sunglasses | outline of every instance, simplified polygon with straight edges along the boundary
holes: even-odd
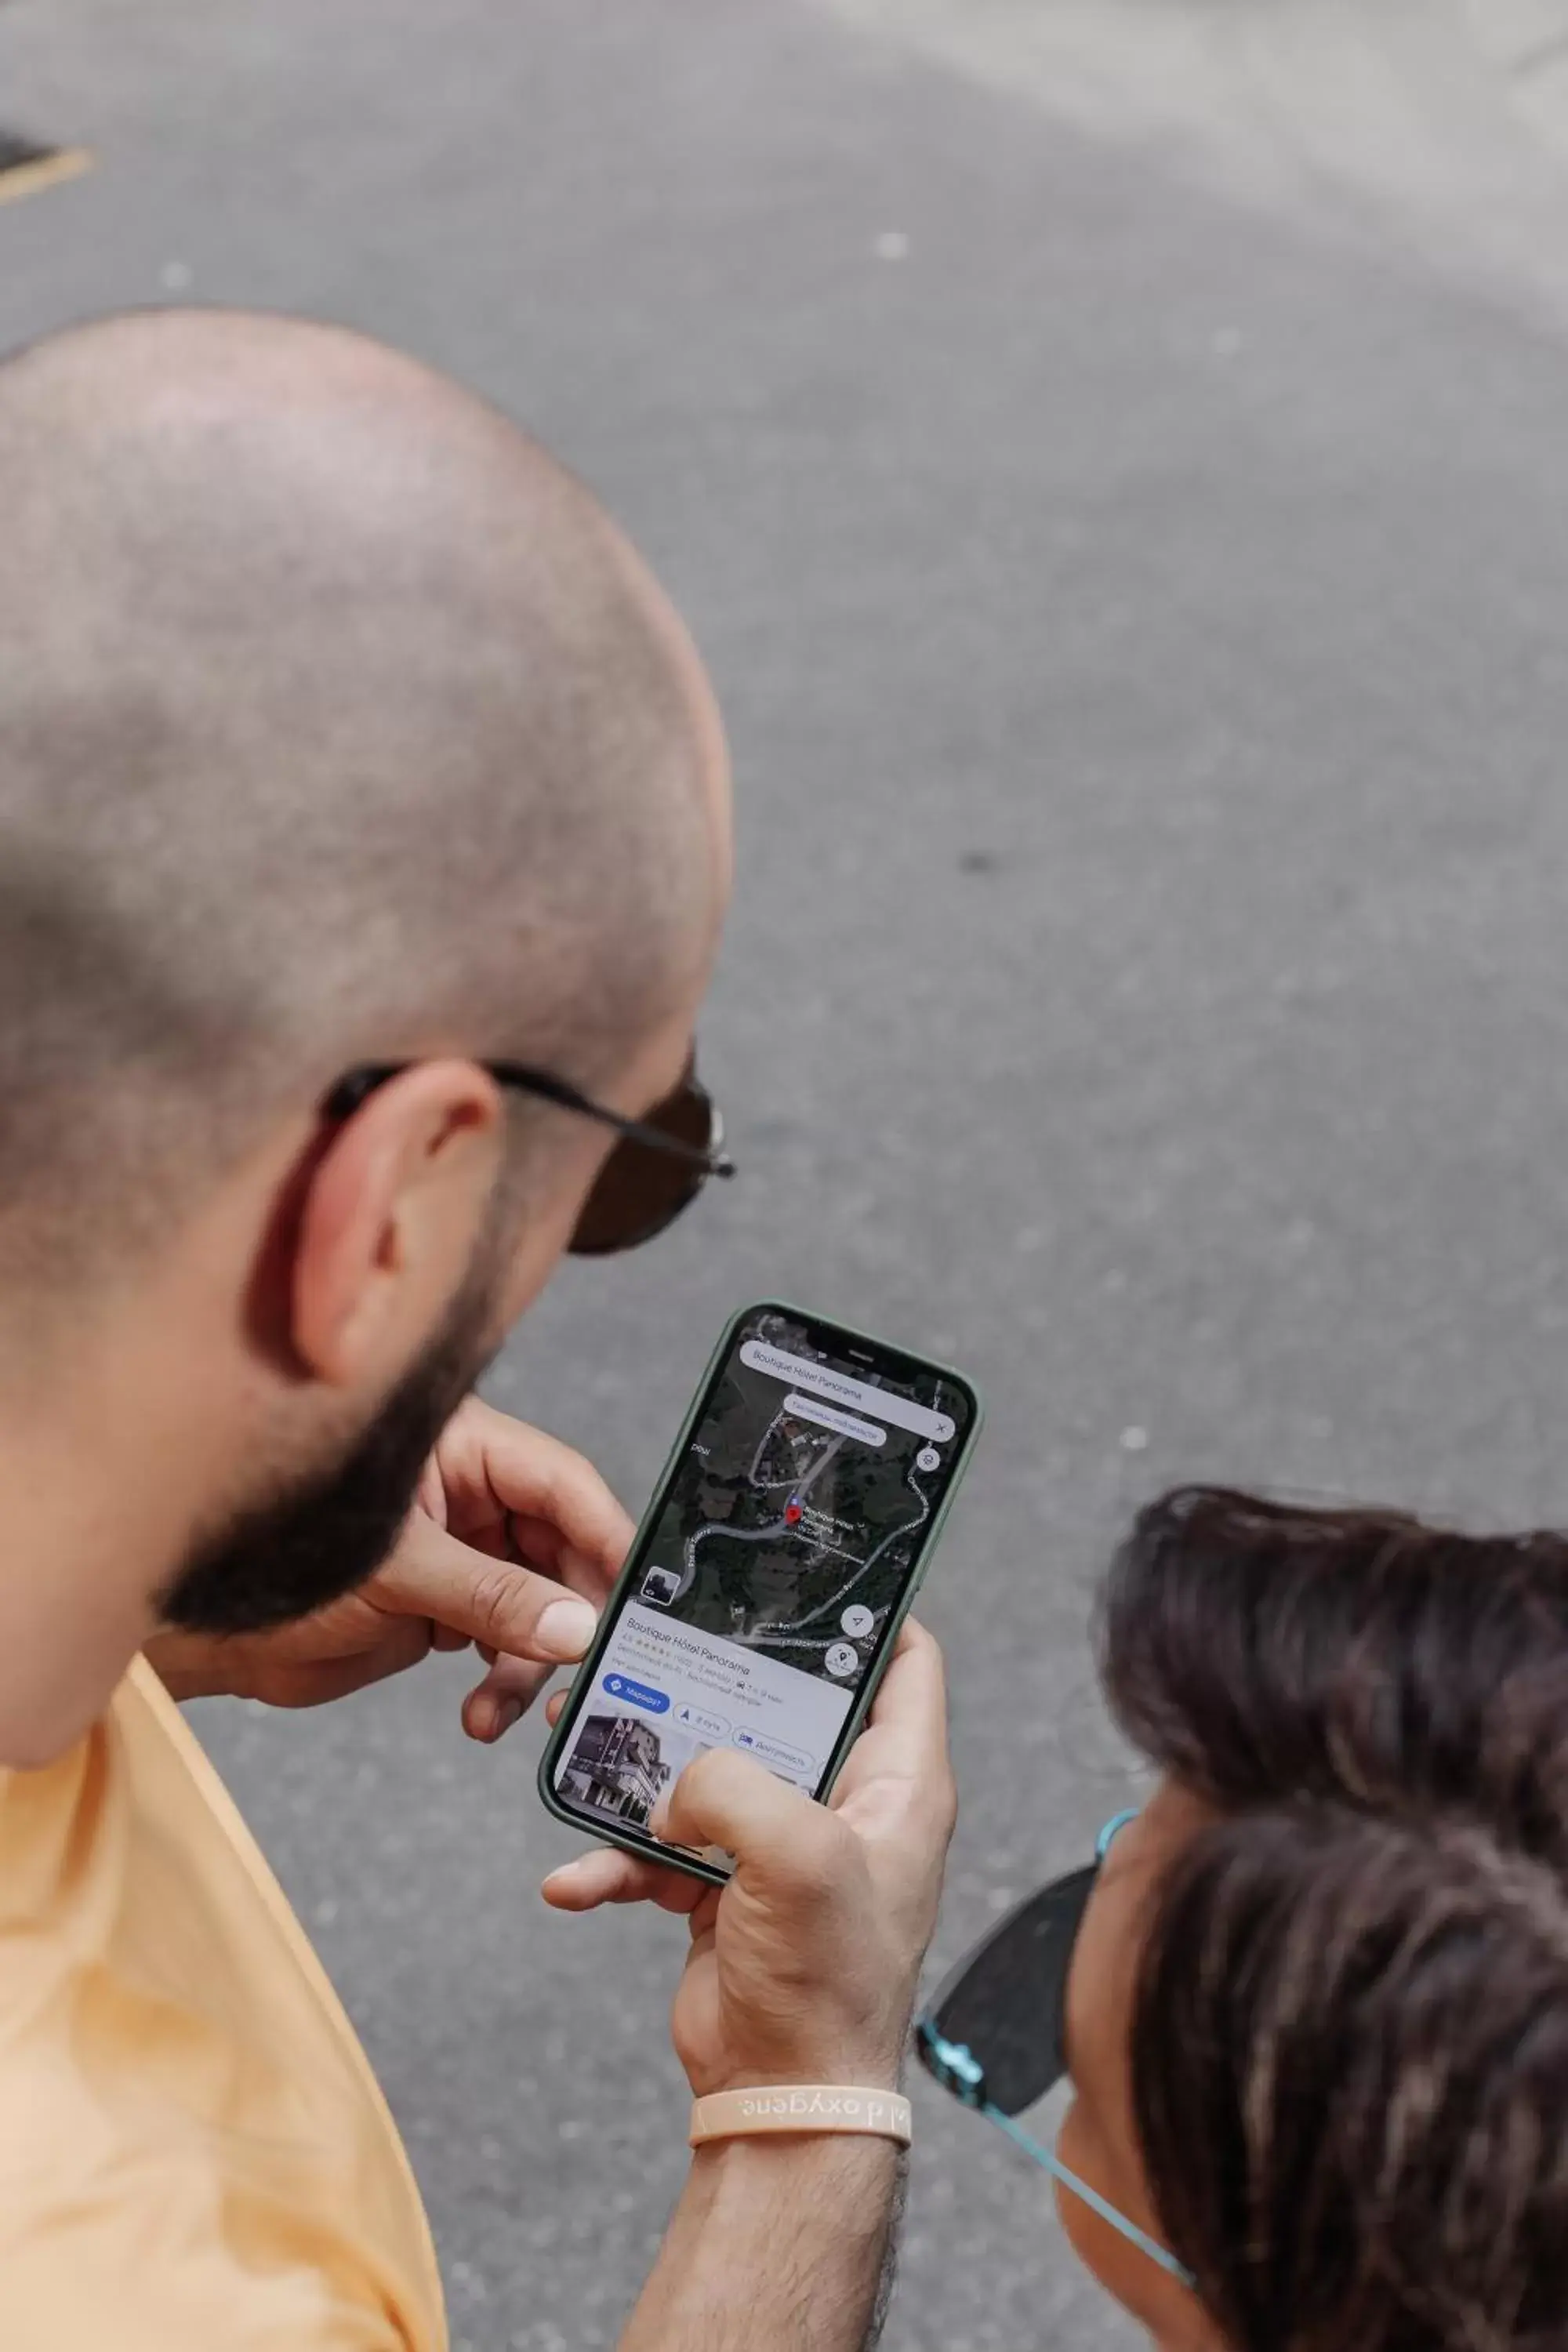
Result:
[[[731,1179],[736,1169],[723,1149],[722,1116],[697,1077],[692,1055],[675,1091],[638,1119],[610,1109],[547,1071],[503,1060],[480,1065],[498,1085],[531,1096],[614,1129],[618,1139],[584,1203],[567,1247],[574,1255],[595,1257],[637,1247],[666,1230],[693,1201],[710,1177]],[[410,1066],[402,1063],[360,1066],[339,1080],[322,1103],[322,1116],[337,1121],[350,1118],[375,1090]]]
[[[1137,1815],[1123,1811],[1100,1831],[1094,1863],[1050,1883],[1020,1904],[958,1965],[916,2024],[916,2048],[922,2063],[942,2086],[1003,2129],[1019,2147],[1118,2232],[1187,2286],[1194,2283],[1184,2265],[1038,2142],[1016,2120],[1067,2076],[1066,2026],[1068,1981],[1077,1939],[1101,1864],[1116,1835]]]

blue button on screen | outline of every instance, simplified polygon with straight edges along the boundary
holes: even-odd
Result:
[[[618,1674],[612,1674],[604,1677],[603,1689],[613,1698],[622,1700],[648,1713],[660,1714],[668,1709],[671,1702],[668,1695]]]

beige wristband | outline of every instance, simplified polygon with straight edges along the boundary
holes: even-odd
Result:
[[[854,2134],[887,2137],[908,2147],[913,2133],[910,2100],[894,2091],[835,2084],[780,2084],[730,2091],[697,2099],[692,2105],[689,2139],[693,2147],[721,2138],[777,2134]]]

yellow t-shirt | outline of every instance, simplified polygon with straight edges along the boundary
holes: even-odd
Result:
[[[357,2039],[286,1899],[210,1764],[149,1665],[138,1660],[100,1725],[68,1755],[41,1771],[0,1771],[0,2344],[5,2352],[444,2352],[447,2339],[434,2251],[417,2190],[394,2123]]]

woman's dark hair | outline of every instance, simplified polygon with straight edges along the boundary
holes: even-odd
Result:
[[[1394,1513],[1296,1509],[1226,1491],[1187,1488],[1146,1509],[1111,1569],[1104,1612],[1105,1682],[1119,1721],[1143,1753],[1215,1807],[1215,1820],[1176,1856],[1155,1897],[1135,2004],[1131,2057],[1137,2131],[1162,2224],[1227,2341],[1240,2352],[1559,2352],[1568,2347],[1568,1538],[1550,1532],[1489,1539],[1436,1530]]]

